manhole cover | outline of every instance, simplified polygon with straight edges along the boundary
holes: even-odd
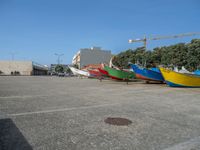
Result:
[[[132,121],[125,118],[114,118],[108,117],[108,118],[104,120],[104,122],[112,125],[124,126],[128,125],[132,123]]]

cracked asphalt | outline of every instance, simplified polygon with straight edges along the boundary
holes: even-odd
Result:
[[[27,150],[93,150],[176,150],[200,150],[200,88],[171,88],[163,84],[146,84],[140,81],[131,82],[127,85],[126,83],[107,80],[100,81],[95,79],[83,79],[72,77],[68,78],[31,76],[33,77],[23,76],[14,77],[4,76],[0,76],[0,150],[10,150],[14,149]],[[126,118],[132,121],[132,124],[125,126],[115,126],[107,124],[103,121],[108,117],[119,117]]]

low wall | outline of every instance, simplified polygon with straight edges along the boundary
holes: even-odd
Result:
[[[32,75],[33,68],[32,61],[0,61],[0,71],[3,72],[3,75],[11,75],[12,71],[13,73],[15,72],[19,72],[20,75]]]

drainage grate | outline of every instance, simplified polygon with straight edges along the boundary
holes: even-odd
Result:
[[[132,123],[132,121],[125,118],[118,118],[120,117],[114,118],[108,117],[108,118],[104,120],[104,122],[112,125],[123,126],[124,126],[128,125]]]

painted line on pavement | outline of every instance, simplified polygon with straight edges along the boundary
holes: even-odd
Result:
[[[37,114],[47,113],[60,112],[66,111],[77,110],[85,109],[96,108],[110,106],[118,105],[121,103],[115,103],[113,104],[106,104],[91,106],[83,106],[79,107],[65,108],[57,109],[45,110],[41,111],[29,112],[19,113],[13,114],[9,114],[7,115],[11,117],[18,116],[32,115]]]

